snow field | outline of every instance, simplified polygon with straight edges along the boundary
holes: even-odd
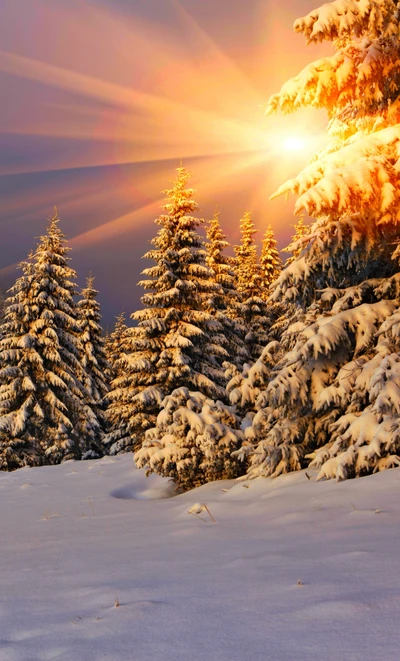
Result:
[[[1,524],[0,567],[0,661],[189,661],[305,661],[325,659],[332,661],[398,660],[400,600],[398,565],[400,505],[399,500],[400,471],[396,469],[346,483],[315,482],[316,471],[300,472],[277,478],[238,483],[227,481],[211,483],[175,498],[169,482],[157,476],[146,479],[142,471],[135,470],[130,454],[93,461],[65,463],[57,466],[21,469],[12,473],[0,473]],[[187,512],[196,503],[206,504],[217,523],[213,523],[205,511],[200,514],[203,521]]]

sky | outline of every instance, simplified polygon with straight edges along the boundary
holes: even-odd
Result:
[[[261,241],[267,225],[272,224],[280,249],[288,244],[292,232],[294,199],[268,201],[278,186],[305,166],[312,154],[324,144],[325,114],[310,109],[287,117],[266,117],[263,107],[272,93],[310,61],[329,52],[328,46],[306,46],[303,36],[292,33],[293,21],[317,6],[314,0],[167,0],[22,0],[0,0],[0,288],[10,287],[19,273],[17,265],[36,244],[55,205],[58,209],[81,287],[90,271],[95,276],[106,327],[111,328],[114,316],[123,310],[129,315],[140,306],[141,289],[135,286],[146,263],[141,260],[158,228],[152,223],[160,213],[164,199],[162,193],[174,179],[181,160],[191,173],[201,218],[208,219],[218,205],[221,222],[232,244],[239,240],[239,220],[245,211],[251,211]],[[306,146],[295,153],[283,148],[286,137],[303,136]]]

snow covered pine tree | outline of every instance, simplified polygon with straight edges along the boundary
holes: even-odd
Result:
[[[400,104],[398,66],[400,51],[398,6],[393,0],[339,0],[321,7],[295,23],[295,30],[304,34],[310,42],[332,40],[336,52],[309,65],[269,100],[268,110],[290,112],[305,105],[329,110],[331,143],[299,175],[281,186],[275,195],[291,191],[298,196],[295,211],[299,214],[306,212],[317,219],[305,238],[303,251],[281,274],[273,295],[274,300],[296,304],[300,319],[283,333],[276,367],[257,400],[258,411],[247,433],[251,465],[249,476],[275,475],[304,466],[308,457],[320,470],[319,477],[343,479],[361,475],[400,464],[400,345],[399,205]]]
[[[240,245],[234,246],[235,254],[235,278],[236,286],[239,296],[239,301],[237,305],[237,315],[242,321],[246,329],[245,344],[250,360],[256,360],[259,356],[268,339],[268,331],[270,324],[270,319],[268,318],[267,305],[263,297],[263,278],[257,254],[257,248],[253,236],[257,231],[251,218],[251,214],[246,212],[240,222],[241,240]]]
[[[244,472],[244,465],[234,454],[240,447],[243,435],[239,427],[240,421],[233,407],[226,406],[220,401],[215,401],[198,392],[191,392],[184,386],[173,391],[163,402],[163,408],[157,418],[156,426],[146,432],[146,440],[142,448],[134,455],[138,468],[146,468],[147,474],[156,473],[173,479],[178,489],[185,491],[215,480],[236,478]]]
[[[108,396],[109,404],[107,415],[112,427],[108,443],[111,453],[139,448],[143,442],[145,431],[154,426],[164,398],[183,385],[208,397],[226,399],[225,380],[222,363],[228,355],[224,348],[227,344],[222,326],[208,310],[208,300],[220,291],[220,285],[215,282],[205,262],[205,252],[197,227],[203,222],[191,215],[197,208],[192,189],[185,187],[190,174],[181,166],[173,188],[166,191],[167,201],[164,207],[166,212],[154,221],[162,227],[152,241],[154,248],[143,257],[154,261],[155,265],[144,270],[145,279],[139,283],[148,292],[141,298],[145,308],[132,314],[132,319],[138,322],[138,326],[129,329],[124,338],[124,351],[116,366],[121,373],[113,382]]]
[[[304,224],[304,215],[301,214],[296,223],[293,227],[294,227],[295,232],[288,247],[284,248],[283,251],[286,252],[291,253],[291,256],[287,258],[285,263],[285,267],[291,263],[300,256],[304,246],[308,243],[304,238],[309,232],[310,227]]]
[[[0,345],[0,469],[12,470],[22,466],[58,463],[64,459],[100,455],[101,449],[97,442],[98,423],[94,414],[85,404],[85,390],[82,382],[84,374],[80,363],[81,349],[75,306],[73,297],[76,292],[75,273],[68,265],[68,249],[65,244],[65,238],[58,226],[59,220],[56,209],[46,235],[42,236],[36,250],[22,266],[23,275],[16,282],[6,303],[6,310]]]
[[[122,312],[116,316],[116,320],[113,331],[105,336],[105,347],[106,357],[109,369],[109,377],[110,382],[118,376],[119,376],[118,370],[116,364],[123,352],[124,342],[125,335],[128,329],[126,322],[125,312]]]
[[[271,284],[277,279],[282,269],[282,261],[277,248],[277,244],[272,227],[269,225],[265,233],[263,241],[260,262],[260,266],[262,277],[262,290],[265,296],[268,297]]]
[[[235,286],[235,278],[234,274],[235,258],[227,255],[223,252],[230,246],[220,226],[219,212],[215,212],[213,217],[209,222],[206,228],[207,241],[205,245],[206,251],[206,264],[211,271],[214,282],[218,284],[219,288],[209,300],[208,310],[220,322],[227,340],[227,360],[240,368],[250,357],[245,347],[244,340],[246,333],[246,329],[241,319],[237,317],[238,301],[238,293]]]
[[[103,331],[100,324],[101,320],[100,305],[96,299],[98,292],[94,288],[94,277],[88,276],[86,286],[82,291],[82,296],[77,305],[78,323],[80,334],[82,357],[81,363],[84,370],[85,398],[88,411],[87,421],[90,422],[93,412],[98,422],[93,431],[96,430],[98,437],[98,443],[101,444],[106,430],[105,412],[105,398],[109,389],[108,377],[110,370],[106,355]]]

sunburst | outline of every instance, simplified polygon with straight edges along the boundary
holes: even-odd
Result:
[[[3,132],[78,144],[75,151],[61,149],[50,158],[39,154],[36,164],[27,168],[22,164],[3,168],[3,174],[84,168],[109,165],[121,165],[119,180],[101,193],[102,197],[133,193],[142,185],[145,200],[132,199],[132,212],[104,218],[97,226],[83,226],[73,239],[76,247],[104,241],[112,235],[126,232],[144,222],[160,206],[159,191],[167,185],[180,158],[194,171],[194,186],[198,188],[202,207],[224,202],[231,192],[243,189],[242,204],[255,212],[255,220],[261,225],[266,221],[274,223],[268,197],[279,183],[307,160],[320,145],[324,118],[299,114],[294,118],[265,118],[262,109],[270,91],[268,77],[275,83],[277,69],[297,68],[295,52],[291,56],[278,38],[281,27],[276,7],[269,16],[263,15],[264,27],[274,25],[274,62],[263,61],[262,39],[258,40],[252,65],[224,51],[184,7],[175,3],[176,23],[185,34],[185,40],[177,40],[173,25],[165,28],[81,1],[58,6],[39,0],[35,3],[36,21],[41,27],[28,52],[17,37],[14,50],[0,50],[0,70],[12,76],[36,82],[43,97],[32,97],[29,112],[12,113],[3,122]],[[85,189],[85,176],[81,184],[66,206],[97,199],[92,186]],[[146,181],[128,179],[129,165],[154,163],[154,174],[147,168]],[[42,204],[49,207],[49,191],[42,191]],[[233,225],[245,209],[237,208]],[[275,208],[278,219],[281,212],[279,202]],[[56,197],[57,190],[51,190],[51,197]],[[259,72],[264,68],[264,83]],[[41,36],[48,33],[48,41]]]

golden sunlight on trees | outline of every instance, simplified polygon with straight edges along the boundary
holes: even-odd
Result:
[[[336,0],[317,9],[295,22],[295,31],[304,33],[309,43],[326,40],[333,43],[336,53],[308,65],[268,101],[267,114],[280,110],[286,113],[305,107],[326,108],[329,119],[328,132],[332,141],[297,176],[281,185],[273,197],[290,192],[297,196],[296,214],[306,212],[317,219],[304,235],[302,223],[297,229],[292,246],[293,256],[279,278],[271,299],[286,309],[279,323],[279,345],[267,346],[243,387],[250,387],[256,377],[259,394],[255,402],[253,423],[247,430],[248,439],[242,451],[250,462],[249,476],[274,475],[304,467],[309,459],[320,468],[320,478],[344,479],[398,465],[400,449],[399,372],[399,322],[398,299],[400,294],[399,251],[399,167],[400,144],[398,63],[400,52],[398,36],[400,27],[397,3],[390,0]]]

